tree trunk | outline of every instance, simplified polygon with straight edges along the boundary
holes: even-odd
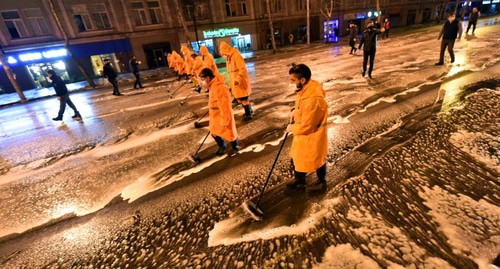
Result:
[[[186,40],[187,46],[190,47],[191,47],[191,42],[189,38],[189,31],[181,9],[179,5],[179,1],[178,0],[174,0],[176,1],[173,1],[175,5],[176,12],[178,15],[178,19],[181,24],[183,28]]]
[[[307,22],[306,31],[307,41],[307,45],[310,45],[310,0],[307,0],[307,4],[306,8],[307,12]]]
[[[464,18],[470,2],[472,1],[468,0],[464,2],[466,3],[465,4],[463,9],[462,10],[461,16],[462,20]]]
[[[460,1],[458,0],[456,0],[454,12],[457,17],[458,13],[457,15],[458,7]]]
[[[53,16],[60,31],[63,36],[65,43],[65,47],[70,56],[76,64],[78,68],[87,81],[90,86],[94,88],[96,87],[96,86],[93,80],[92,80],[79,61],[74,55],[71,50],[68,37],[66,32],[62,25],[54,6],[53,1],[54,0],[48,0],[50,7],[52,15]]]
[[[376,3],[376,8],[378,13],[377,20],[378,23],[381,23],[381,11],[380,4],[380,0],[377,0]]]
[[[27,100],[24,94],[20,88],[16,80],[13,75],[11,70],[7,62],[4,57],[3,51],[1,52],[0,53],[0,65],[1,63],[7,76],[21,100],[21,103],[23,103],[27,101]]]
[[[268,16],[268,21],[270,29],[271,41],[272,48],[274,54],[276,51],[276,44],[275,40],[273,23],[271,11],[270,0],[266,0],[266,4]]]

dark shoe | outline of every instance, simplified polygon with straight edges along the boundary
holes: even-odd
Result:
[[[224,147],[219,147],[217,151],[214,153],[218,156],[221,156],[225,154],[226,150],[226,146],[222,146]]]
[[[201,88],[201,86],[197,86],[193,91],[195,91],[199,93],[201,93],[202,86]]]
[[[450,62],[453,63],[455,62],[455,59],[453,57]]]
[[[253,119],[253,109],[252,111],[251,105],[247,105],[245,106],[244,104],[245,115],[243,119],[245,121],[249,121]]]
[[[291,189],[304,189],[306,186],[306,182],[302,180],[297,180],[296,178],[286,183],[286,186]]]
[[[232,148],[234,152],[237,152],[241,149],[238,143],[238,140],[234,140],[236,141],[232,141],[231,144]]]
[[[57,121],[62,121],[62,117],[55,117],[57,118],[52,118],[52,120]]]
[[[72,116],[72,119],[81,119],[82,118],[80,114],[74,114],[76,115]]]
[[[368,73],[368,77],[371,79],[373,79],[371,73]]]
[[[363,77],[365,77],[366,71],[363,71],[362,74]]]
[[[312,186],[308,187],[308,191],[313,192],[318,192],[325,191],[327,187],[327,185],[326,181],[316,181]]]
[[[436,65],[434,66],[439,66],[444,65],[444,62],[439,62],[434,64]]]

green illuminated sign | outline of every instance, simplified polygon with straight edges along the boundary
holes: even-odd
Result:
[[[239,35],[239,28],[221,28],[221,29],[210,31],[203,31],[204,38],[213,38],[217,37],[234,36]]]

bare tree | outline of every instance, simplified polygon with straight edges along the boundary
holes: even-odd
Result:
[[[327,22],[326,24],[326,28],[325,30],[328,36],[327,37],[327,41],[325,42],[329,42],[330,39],[329,38],[330,29],[329,28],[330,24],[329,23],[333,15],[334,5],[335,0],[321,0],[321,12],[325,17]]]
[[[73,60],[76,64],[78,68],[87,81],[90,86],[94,88],[96,87],[96,86],[93,80],[92,80],[79,61],[74,55],[72,52],[70,47],[68,35],[63,27],[58,15],[58,13],[55,9],[54,5],[53,0],[48,0],[52,15],[62,35],[65,42],[65,47],[68,53]]]
[[[266,0],[266,6],[268,18],[269,28],[270,26],[271,43],[273,51],[273,53],[276,52],[276,44],[275,40],[273,23],[271,9],[271,1],[273,5],[274,3],[275,5],[274,0]]]
[[[24,94],[20,88],[6,60],[5,61],[3,50],[1,50],[0,53],[0,63],[2,66],[7,76],[21,100],[21,103],[23,103],[27,101],[27,100]],[[1,49],[1,45],[0,47]]]
[[[191,42],[189,38],[189,30],[186,23],[185,19],[183,15],[181,7],[179,3],[179,0],[174,0],[175,9],[178,16],[178,19],[182,26],[184,31],[184,33],[188,47],[191,47]]]

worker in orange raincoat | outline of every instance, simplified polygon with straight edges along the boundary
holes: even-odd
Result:
[[[203,86],[209,89],[209,99],[208,103],[209,109],[209,130],[218,145],[218,148],[215,154],[220,156],[225,153],[227,148],[226,141],[230,141],[234,153],[236,153],[240,148],[238,144],[237,133],[233,110],[232,110],[230,93],[225,84],[225,78],[219,74],[216,75],[210,68],[205,68],[199,73],[200,82]]]
[[[220,54],[227,59],[226,60],[227,71],[229,75],[229,87],[232,93],[239,103],[243,105],[245,112],[244,120],[247,121],[251,120],[253,117],[253,110],[250,103],[249,98],[251,92],[250,81],[247,69],[243,58],[240,52],[236,49],[229,46],[226,42],[222,41],[220,44]]]
[[[192,75],[193,58],[192,55],[194,52],[190,50],[190,49],[183,45],[182,47],[181,45],[181,51],[183,55],[184,63],[184,69],[187,75],[190,76]]]
[[[217,76],[218,72],[219,74],[218,69],[213,56],[210,53],[208,49],[204,44],[200,49],[200,54],[201,52],[203,62],[205,63],[206,67],[210,68]]]
[[[327,125],[328,106],[325,100],[326,93],[319,82],[311,79],[311,72],[309,68],[303,64],[293,65],[289,72],[291,85],[296,93],[296,99],[294,108],[292,111],[291,122],[287,127],[287,132],[294,134],[290,153],[294,166],[294,179],[287,183],[287,187],[295,189],[306,187],[306,173],[316,171],[318,181],[310,187],[310,191],[318,191],[326,189],[326,157],[328,148]]]
[[[196,78],[195,87],[194,91],[196,91],[199,93],[201,92],[201,88],[202,88],[199,82],[200,78],[199,77],[200,72],[207,67],[201,56],[196,56],[194,59],[192,71],[193,73],[193,78]],[[215,73],[213,74],[219,74],[217,73],[213,72]]]
[[[184,69],[184,62],[181,56],[175,51],[173,51],[172,54],[172,56],[174,64],[174,69],[178,74],[178,80],[179,80],[184,76],[186,76],[186,73]]]

